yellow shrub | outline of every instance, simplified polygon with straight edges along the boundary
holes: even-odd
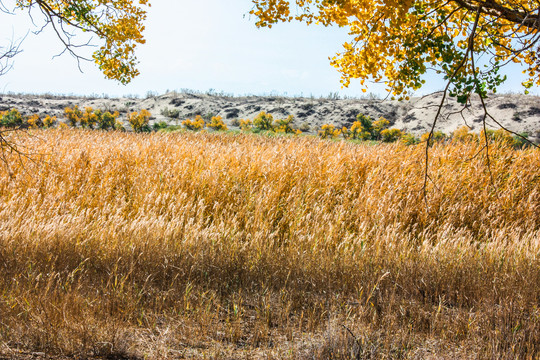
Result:
[[[100,114],[100,110],[98,110],[94,111],[92,107],[85,107],[85,109],[80,121],[80,122],[83,127],[94,128],[94,127],[97,122],[98,118],[98,114]]]
[[[294,123],[294,117],[293,115],[289,115],[286,119],[277,119],[273,122],[275,123],[274,130],[275,132],[282,133],[299,134],[302,132],[299,130],[295,130],[292,126],[293,121]]]
[[[268,114],[263,111],[253,120],[253,126],[259,129],[260,130],[273,130],[273,124],[274,120],[272,115]]]
[[[50,117],[52,116],[47,115],[43,120],[43,126],[47,128],[52,127],[57,121],[57,117],[55,116]]]
[[[341,135],[342,135],[344,139],[350,139],[351,137],[351,132],[347,127],[343,126],[341,130]]]
[[[150,116],[151,118],[151,113],[144,109],[139,112],[140,113],[135,112],[128,114],[127,118],[134,131],[137,132],[148,131],[149,129],[149,125],[148,127]]]
[[[493,132],[493,141],[509,145],[513,145],[514,141],[512,134],[508,131],[504,129],[499,129]]]
[[[32,128],[37,128],[40,126],[41,122],[40,118],[38,114],[34,114],[34,115],[29,116],[26,121],[29,127]]]
[[[318,134],[322,139],[332,138],[336,138],[341,134],[341,130],[335,128],[335,126],[330,124],[324,124],[319,131]]]
[[[370,132],[365,130],[361,122],[359,121],[355,121],[349,130],[349,139],[353,139],[368,140],[372,137]]]
[[[64,110],[64,114],[70,125],[74,127],[78,125],[77,124],[81,122],[83,115],[81,111],[76,104],[73,108],[67,107]]]
[[[453,132],[452,136],[452,140],[460,142],[470,142],[478,139],[478,135],[471,132],[470,131],[469,127],[468,127],[464,125]]]
[[[386,119],[384,117],[380,117],[378,121],[373,122],[373,134],[374,140],[380,140],[382,131],[389,128],[390,122]]]
[[[403,135],[402,131],[398,129],[394,128],[390,129],[386,129],[382,131],[381,132],[382,141],[385,142],[394,142],[400,139]]]
[[[125,131],[125,128],[123,123],[119,120],[115,120],[114,126],[113,126],[115,130]]]
[[[96,111],[98,128],[105,130],[112,128],[115,128],[115,124],[119,115],[119,114],[116,110],[113,114],[108,111],[103,112],[99,111],[97,113]]]
[[[204,129],[206,125],[204,119],[199,115],[197,115],[194,120],[188,119],[182,121],[182,125],[184,125],[188,130],[197,131]]]
[[[223,121],[221,116],[216,116],[218,117],[213,117],[212,116],[211,121],[207,126],[207,127],[212,129],[216,131],[225,131],[228,129],[226,125]]]
[[[242,131],[249,131],[251,130],[253,126],[253,122],[249,119],[240,119],[239,121],[240,127]]]

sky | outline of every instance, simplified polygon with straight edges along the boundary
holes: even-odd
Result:
[[[6,46],[10,41],[25,37],[21,47],[23,51],[13,59],[13,68],[0,78],[0,92],[122,96],[129,95],[144,96],[150,92],[162,94],[168,91],[187,89],[203,92],[213,91],[237,95],[253,95],[326,96],[333,92],[343,96],[359,97],[363,95],[358,81],[353,81],[349,88],[341,89],[340,74],[330,64],[329,58],[342,49],[341,44],[349,39],[346,29],[334,27],[309,26],[297,23],[279,24],[270,29],[266,28],[258,29],[255,25],[256,19],[248,14],[252,6],[251,0],[153,0],[149,10],[145,33],[146,43],[138,48],[137,53],[141,75],[125,86],[104,78],[94,63],[82,62],[80,72],[75,59],[68,54],[57,56],[64,48],[50,28],[36,35],[40,22],[36,11],[33,17],[35,25],[27,13],[19,11],[12,15],[0,13],[0,46]],[[506,70],[510,80],[501,88],[501,92],[521,92],[521,70],[516,64]],[[443,89],[444,82],[432,74],[418,94],[422,95]],[[383,84],[370,84],[367,91],[379,96],[387,96]],[[3,0],[8,8],[14,1]],[[531,93],[540,94],[536,87]]]

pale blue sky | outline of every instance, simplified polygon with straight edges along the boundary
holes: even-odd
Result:
[[[317,96],[338,92],[342,95],[361,96],[360,86],[355,82],[347,89],[341,89],[339,73],[329,65],[328,57],[341,50],[341,45],[348,37],[345,29],[317,27],[307,27],[303,24],[280,24],[270,29],[256,29],[255,19],[248,14],[252,6],[250,0],[176,0],[172,1],[154,0],[150,9],[145,34],[147,43],[138,49],[140,76],[127,86],[120,85],[110,80],[106,80],[93,63],[82,63],[83,74],[79,72],[76,61],[67,54],[53,59],[63,49],[61,44],[50,30],[38,35],[29,33],[22,46],[23,52],[14,59],[13,70],[0,78],[0,93],[11,92],[71,94],[87,95],[92,94],[107,94],[113,96],[132,94],[144,95],[149,91],[163,93],[167,90],[178,90],[186,88],[204,92],[210,89],[238,95],[275,93],[292,95]],[[8,44],[12,37],[16,39],[24,36],[29,29],[37,30],[26,13],[19,12],[14,17],[0,13],[0,46]],[[510,81],[500,90],[522,92],[520,69],[515,66],[508,70]],[[420,93],[428,93],[439,89],[444,85],[432,75]],[[385,96],[384,86],[372,84],[368,91]]]

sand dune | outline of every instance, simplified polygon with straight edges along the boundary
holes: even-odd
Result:
[[[123,119],[128,112],[146,109],[153,113],[152,121],[166,121],[173,124],[196,115],[221,115],[232,129],[236,128],[232,124],[233,119],[253,118],[262,111],[273,114],[276,119],[294,114],[296,127],[302,125],[305,130],[309,127],[308,133],[315,133],[322,124],[328,123],[340,126],[349,126],[355,119],[357,114],[362,113],[377,119],[382,116],[389,120],[392,126],[419,135],[429,130],[434,119],[441,100],[441,94],[437,93],[401,102],[388,100],[370,99],[348,99],[306,98],[271,96],[257,96],[237,97],[190,93],[171,92],[158,96],[150,96],[144,99],[128,98],[79,97],[40,95],[0,95],[0,111],[15,107],[25,114],[34,113],[45,113],[61,117],[66,106],[90,107],[119,111]],[[499,124],[518,133],[527,132],[532,139],[538,142],[540,138],[540,97],[527,95],[508,94],[506,95],[492,95],[485,101],[487,110],[494,119],[488,118],[488,125],[492,128],[500,128]],[[451,99],[445,101],[442,113],[437,123],[436,129],[448,133],[465,124],[477,132],[482,129],[483,107],[481,101],[475,97],[466,107]],[[175,109],[179,111],[179,120],[169,119],[161,114],[164,109]]]

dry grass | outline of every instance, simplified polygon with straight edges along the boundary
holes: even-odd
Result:
[[[48,129],[24,140],[27,148],[49,153],[37,162],[12,159],[10,172],[1,170],[0,185],[0,353],[13,358],[34,351],[59,356],[130,356],[154,358],[426,359],[480,358],[491,359],[536,359],[540,353],[540,158],[539,150],[516,151],[500,148],[493,150],[492,169],[496,184],[491,186],[485,164],[475,145],[438,145],[433,149],[430,170],[436,184],[430,188],[427,209],[422,194],[423,148],[397,145],[367,146],[305,138],[271,138],[249,135],[175,134],[137,134]]]

